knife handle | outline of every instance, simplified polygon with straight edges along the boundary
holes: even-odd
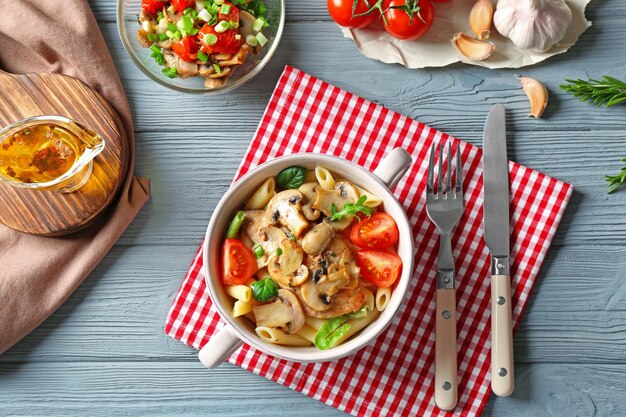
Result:
[[[440,288],[436,290],[436,329],[435,352],[435,403],[442,410],[446,411],[453,410],[457,404],[457,348],[456,325],[456,296],[454,288]]]
[[[498,396],[505,397],[510,395],[514,389],[514,369],[513,354],[512,331],[512,310],[510,277],[507,275],[492,275],[491,284],[491,336],[492,340],[491,349],[491,373],[492,379],[491,383],[492,391]]]

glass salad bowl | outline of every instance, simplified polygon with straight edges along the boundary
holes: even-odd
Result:
[[[142,46],[138,39],[137,32],[141,27],[139,20],[139,15],[141,11],[142,0],[117,0],[117,24],[119,35],[125,48],[131,59],[140,70],[151,79],[164,86],[184,93],[200,93],[208,95],[223,93],[234,90],[248,81],[261,71],[270,60],[278,46],[283,30],[285,18],[285,0],[262,0],[267,10],[264,17],[270,25],[263,28],[262,33],[267,40],[263,47],[258,49],[258,53],[248,53],[243,64],[233,67],[232,74],[223,85],[213,88],[207,88],[204,84],[205,77],[197,76],[184,79],[179,77],[171,78],[162,72],[164,67],[157,63],[150,48]],[[201,0],[196,2],[199,11],[203,2]]]

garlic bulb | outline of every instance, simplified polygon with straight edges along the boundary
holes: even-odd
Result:
[[[544,52],[548,50],[557,43],[562,40],[572,20],[572,12],[564,0],[499,0],[494,17],[494,24],[499,33],[508,38],[520,49]]]

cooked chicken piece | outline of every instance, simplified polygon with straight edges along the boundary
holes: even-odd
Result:
[[[353,289],[343,289],[337,292],[333,297],[329,308],[324,311],[318,311],[312,308],[307,304],[299,290],[294,291],[301,302],[302,309],[306,315],[317,318],[326,319],[337,316],[350,313],[359,310],[366,301],[366,293],[363,287],[359,286]]]

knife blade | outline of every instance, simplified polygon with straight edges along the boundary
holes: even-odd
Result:
[[[484,238],[491,255],[491,361],[492,391],[499,396],[508,396],[514,391],[514,381],[512,333],[511,295],[509,269],[510,241],[509,228],[510,219],[509,214],[510,195],[509,190],[509,174],[506,141],[506,128],[505,109],[503,105],[497,103],[489,111],[485,125],[483,140],[483,176],[484,198],[483,212]]]

